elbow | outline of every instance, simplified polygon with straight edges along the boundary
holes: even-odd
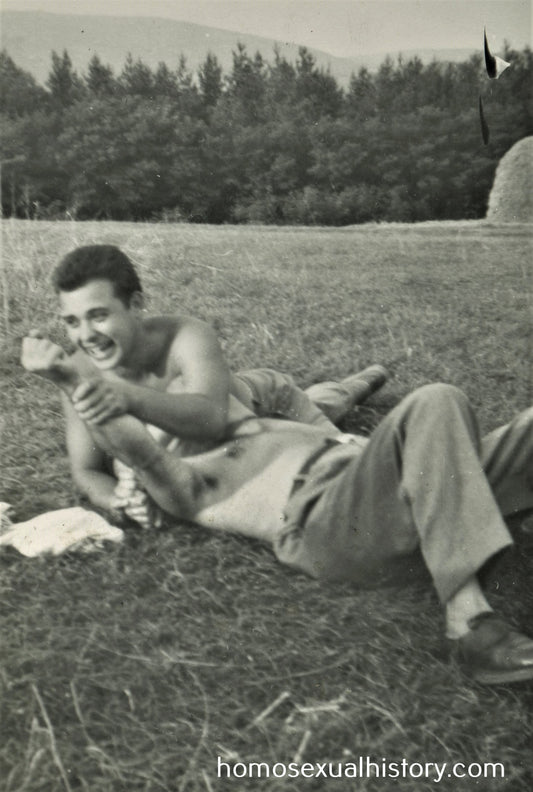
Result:
[[[204,424],[205,439],[218,441],[224,438],[227,425],[227,410],[223,409],[212,409],[206,418]]]
[[[71,475],[72,479],[75,489],[82,497],[86,498],[93,504],[95,504],[93,489],[87,481],[85,477],[82,472],[73,470]]]
[[[218,441],[223,439],[227,424],[226,416],[219,415],[221,416],[216,416],[206,424],[206,439]]]
[[[75,488],[81,496],[88,499],[90,503],[98,507],[107,508],[109,507],[108,499],[102,497],[98,486],[90,472],[83,468],[71,467],[71,477]]]
[[[83,470],[71,466],[71,477],[74,485],[80,494],[87,496],[88,494],[87,489],[88,489]]]

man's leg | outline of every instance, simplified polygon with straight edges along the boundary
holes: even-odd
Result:
[[[133,471],[137,480],[160,508],[172,515],[186,519],[191,519],[195,512],[196,499],[202,483],[201,478],[192,467],[184,462],[174,454],[161,447],[138,419],[130,415],[123,415],[108,420],[102,425],[88,427],[96,443],[108,454],[121,462]]]
[[[305,524],[283,534],[275,547],[280,559],[318,577],[349,579],[362,585],[398,580],[402,571],[408,574],[415,564],[415,550],[419,548],[441,601],[446,606],[447,628],[451,637],[460,639],[456,644],[465,663],[480,681],[511,681],[533,676],[533,642],[499,622],[496,629],[491,621],[471,622],[491,610],[475,576],[487,560],[512,543],[481,464],[478,427],[471,407],[463,394],[452,386],[432,385],[415,391],[389,414],[375,431],[361,456],[353,460],[344,472],[333,481],[310,512]],[[477,646],[484,644],[480,655]]]
[[[262,368],[238,372],[234,377],[237,381],[239,386],[238,398],[259,417],[276,417],[316,426],[331,435],[337,435],[339,430],[313,402],[305,392],[297,386],[291,376],[272,369]]]
[[[512,541],[500,514],[480,463],[478,431],[474,415],[465,396],[455,388],[445,385],[430,385],[419,389],[405,399],[386,416],[372,434],[363,452],[350,463],[345,470],[328,485],[320,499],[311,510],[304,530],[305,540],[317,567],[305,570],[316,576],[350,578],[367,582],[387,571],[388,566],[396,567],[399,558],[409,557],[419,546],[441,600],[445,602],[493,555]]]
[[[313,385],[306,389],[305,393],[311,400],[327,417],[330,421],[336,424],[350,411],[357,405],[362,403],[386,383],[388,376],[387,370],[379,364],[375,364],[338,382],[334,381],[321,382]]]
[[[383,385],[388,376],[385,368],[376,364],[339,382],[325,382],[316,384],[304,391],[297,386],[291,376],[269,369],[255,369],[239,372],[235,376],[241,388],[244,384],[244,390],[239,390],[238,397],[260,417],[281,417],[318,427],[333,435],[338,434],[335,423],[339,421],[357,404],[362,402]]]
[[[518,415],[509,423],[495,430],[483,438],[481,449],[482,464],[502,514],[509,515],[527,509],[533,508],[533,408],[529,408]]]

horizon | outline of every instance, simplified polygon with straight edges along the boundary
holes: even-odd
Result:
[[[106,0],[2,0],[1,10],[74,16],[145,17],[170,19],[242,34],[254,35],[309,47],[337,57],[352,57],[356,54],[437,49],[481,49],[484,25],[491,45],[496,50],[506,42],[518,49],[531,45],[531,6],[528,0],[390,0],[294,0],[202,0],[194,3],[178,0]]]

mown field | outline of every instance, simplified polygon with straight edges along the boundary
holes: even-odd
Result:
[[[485,688],[468,682],[448,660],[441,612],[432,589],[419,581],[405,588],[361,592],[343,585],[327,587],[279,566],[268,549],[235,537],[218,535],[171,523],[158,534],[129,530],[125,544],[94,555],[29,560],[7,551],[1,552],[0,788],[6,792],[53,792],[66,789],[99,792],[333,789],[337,792],[416,792],[429,789],[525,792],[533,787],[533,684]],[[59,257],[80,243],[107,242],[120,245],[139,267],[152,312],[188,311],[214,324],[233,368],[267,365],[291,372],[300,385],[344,375],[375,361],[390,365],[392,377],[384,389],[345,421],[345,428],[366,432],[410,389],[431,381],[448,381],[463,388],[476,406],[484,432],[505,421],[532,402],[532,230],[520,225],[493,226],[483,222],[369,226],[340,229],[206,227],[185,225],[3,221],[1,373],[2,467],[0,500],[13,503],[18,520],[78,502],[69,477],[56,390],[20,369],[20,338],[33,326],[62,339],[48,276]],[[217,779],[217,756],[224,762],[355,762],[366,756],[380,762],[503,763],[506,778],[424,778],[291,779]],[[525,629],[533,624],[533,539],[522,532],[516,518],[517,548],[487,571],[486,581],[492,602]]]

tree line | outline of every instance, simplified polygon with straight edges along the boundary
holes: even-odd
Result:
[[[498,159],[518,140],[533,133],[532,50],[515,51],[506,46],[503,56],[513,64],[499,79],[488,81],[480,55],[459,63],[385,58],[375,74],[362,67],[343,90],[329,71],[319,68],[310,52],[302,47],[294,64],[275,51],[270,63],[259,53],[251,56],[240,43],[234,51],[232,69],[225,75],[216,57],[210,52],[194,75],[182,55],[175,71],[162,62],[154,69],[130,55],[118,75],[95,54],[81,77],[75,70],[67,51],[52,54],[50,73],[43,88],[4,51],[0,55],[2,150],[2,210],[5,217],[185,221],[217,223],[269,223],[341,225],[369,221],[411,221],[484,217]],[[478,102],[482,96],[491,139],[486,146],[481,137]]]

